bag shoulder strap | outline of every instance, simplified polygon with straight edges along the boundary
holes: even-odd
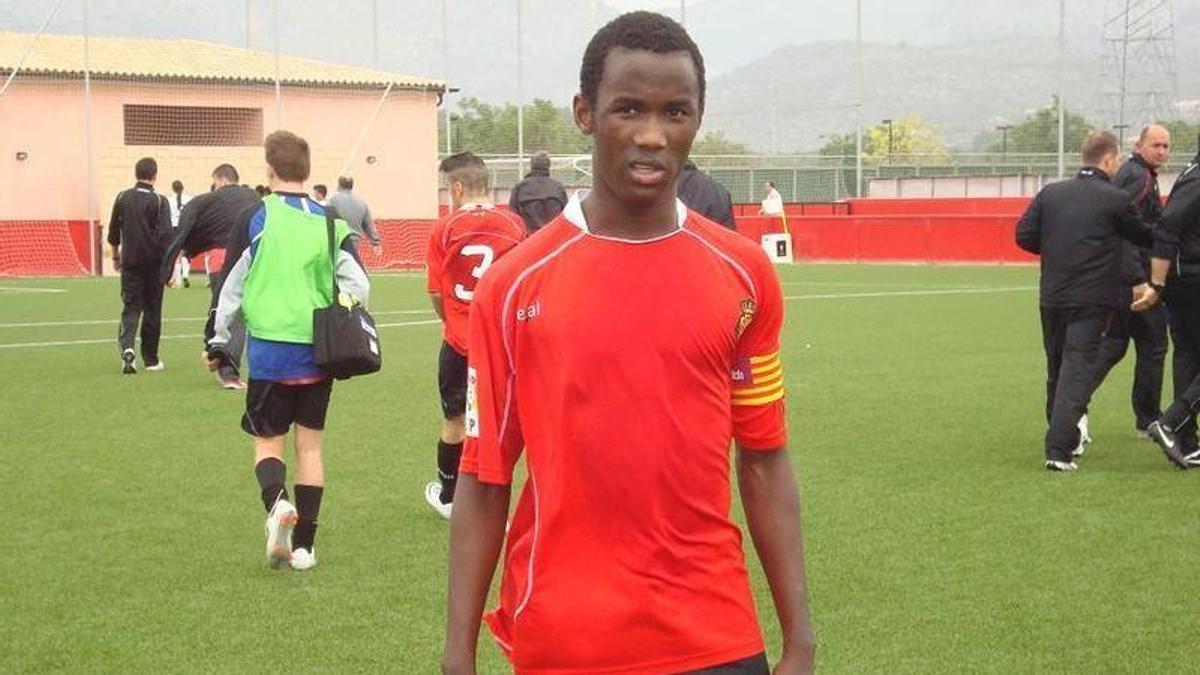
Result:
[[[337,259],[335,249],[335,224],[332,209],[325,208],[325,216],[327,228],[328,250],[331,263],[332,291],[332,304],[338,304],[340,294],[336,275]]]

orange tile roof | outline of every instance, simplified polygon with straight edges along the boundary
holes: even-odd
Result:
[[[256,51],[215,43],[182,39],[162,39],[91,37],[88,46],[90,70],[94,79],[142,78],[164,80],[245,83],[274,83],[275,59],[273,52]],[[395,88],[444,92],[445,84],[440,81],[280,54],[279,75],[281,84],[344,87],[352,88],[385,87],[390,83]],[[83,76],[83,36],[42,34],[36,43],[18,74]],[[35,35],[0,31],[0,74],[7,76],[18,64]]]

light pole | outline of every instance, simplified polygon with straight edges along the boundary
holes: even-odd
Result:
[[[888,130],[888,164],[890,165],[893,163],[892,158],[894,150],[894,123],[891,118],[881,120],[881,124],[886,125]]]
[[[1007,161],[1007,139],[1009,130],[1012,128],[1012,125],[1001,125],[996,127],[996,130],[1001,131],[1002,135],[1002,157]]]

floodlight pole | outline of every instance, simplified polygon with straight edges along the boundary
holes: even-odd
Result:
[[[863,197],[863,165],[862,161],[863,149],[863,134],[862,121],[864,94],[864,72],[862,34],[862,0],[856,0],[856,81],[855,128],[855,196],[859,198]]]
[[[448,29],[447,8],[448,0],[442,0],[441,4],[442,16],[442,45],[443,67],[443,77],[445,89],[443,100],[445,107],[445,121],[446,139],[445,148],[447,156],[453,153],[452,146],[451,109],[448,98],[450,93],[448,54]]]
[[[517,112],[518,152],[517,173],[519,177],[523,174],[524,154],[525,156],[524,139],[523,108],[524,104],[522,45],[522,0],[515,0],[517,28],[516,32],[517,78]]]
[[[1057,103],[1058,125],[1057,152],[1057,175],[1060,180],[1065,177],[1065,107],[1063,93],[1063,74],[1064,64],[1066,0],[1060,0],[1059,15],[1059,29],[1057,51]]]
[[[272,0],[272,25],[274,56],[274,80],[276,111],[276,129],[282,129],[282,99],[280,77],[279,31],[278,10],[278,0]]]
[[[96,210],[97,193],[95,183],[95,171],[93,153],[92,109],[90,66],[90,30],[88,6],[88,0],[81,0],[83,25],[84,92],[85,144],[87,175],[87,206],[89,241],[89,255],[93,256],[92,274],[103,275],[102,256],[96,256],[96,228],[98,224]]]
[[[680,24],[686,28],[686,0],[680,0]]]
[[[244,10],[245,16],[244,20],[245,40],[245,49],[250,49],[251,39],[251,0],[246,0]]]

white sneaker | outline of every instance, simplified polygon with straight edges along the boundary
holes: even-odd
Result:
[[[155,363],[151,365],[145,365],[144,368],[147,371],[163,371],[166,367],[161,359]]]
[[[268,565],[273,568],[277,568],[290,561],[292,554],[292,533],[298,519],[296,509],[287,500],[279,499],[273,507],[266,521],[265,528],[267,541],[266,546],[266,553]]]
[[[1080,433],[1080,445],[1091,443],[1092,439],[1090,436],[1088,424],[1088,415],[1084,414],[1080,419],[1077,425]]]
[[[426,484],[424,493],[427,503],[440,515],[446,519],[450,519],[452,512],[452,503],[443,503],[441,499],[442,489],[440,482],[433,481]]]
[[[1073,462],[1066,462],[1051,460],[1045,460],[1045,468],[1051,471],[1060,472],[1072,472],[1077,470],[1078,468],[1077,464]]]
[[[290,565],[293,570],[299,571],[303,571],[311,569],[316,566],[317,562],[314,548],[313,552],[303,548],[297,548],[291,552],[291,556]]]

